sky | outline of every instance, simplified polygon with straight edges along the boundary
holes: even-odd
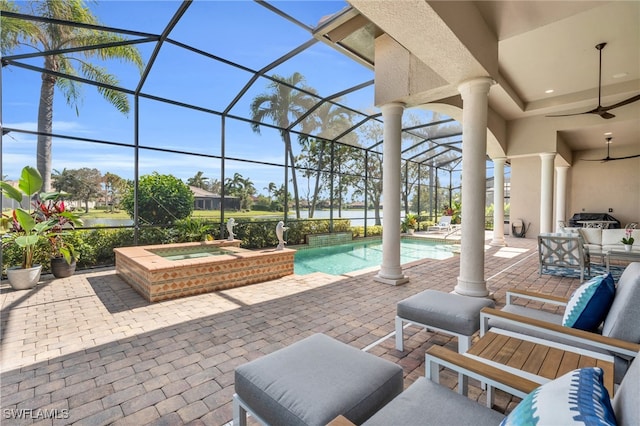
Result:
[[[310,33],[253,1],[200,1],[193,2],[168,38],[239,64],[251,70],[258,70],[312,38]],[[222,112],[252,77],[251,73],[224,63],[204,58],[171,43],[164,43],[142,89],[143,93],[162,97]],[[200,153],[211,156],[221,156],[222,121],[218,116],[141,98],[139,106],[139,139],[142,146]],[[98,94],[94,87],[85,86],[78,112],[67,105],[58,89],[54,103],[54,133],[126,144],[134,144],[134,113],[124,116]],[[373,71],[350,59],[323,43],[316,44],[267,73],[287,76],[297,71],[305,76],[307,85],[316,89],[321,96],[328,96],[374,78]],[[91,167],[129,179],[134,177],[133,152],[132,147],[92,144],[55,138],[53,152],[53,170]],[[160,34],[181,3],[177,1],[102,1],[89,4],[95,15],[106,26]],[[41,77],[38,73],[13,66],[2,67],[2,121],[4,126],[35,131]],[[262,125],[260,136],[254,133],[247,122],[227,118],[225,125],[225,156],[281,164],[284,150],[279,133]],[[206,177],[221,180],[220,161],[215,158],[140,150],[140,175],[158,171],[185,180],[202,170]],[[35,165],[36,136],[13,132],[2,138],[2,175],[14,180],[24,165]],[[348,5],[342,1],[276,1],[271,3],[307,26],[315,27],[323,16],[335,13]],[[270,182],[283,183],[283,168],[229,160],[225,165],[225,177],[238,173],[250,178],[260,193]],[[133,65],[110,61],[103,65],[119,79],[123,87],[134,90],[140,82],[140,74]],[[230,111],[230,116],[249,117],[250,102],[256,95],[267,92],[268,79],[259,78]],[[345,97],[344,103],[367,113],[380,111],[374,106],[374,92],[373,85]],[[137,45],[146,62],[151,55],[155,42]],[[43,58],[25,59],[26,64],[42,66]],[[427,117],[429,112],[413,111],[414,116]],[[15,53],[31,52],[26,48]]]

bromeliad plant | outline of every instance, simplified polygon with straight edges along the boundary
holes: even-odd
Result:
[[[22,169],[17,189],[4,181],[0,181],[0,187],[5,196],[18,202],[21,206],[13,210],[8,218],[10,225],[8,236],[3,244],[15,244],[22,249],[22,268],[27,269],[33,267],[33,259],[36,247],[41,238],[47,235],[54,225],[54,221],[41,218],[31,204],[31,198],[38,193],[42,185],[42,178],[39,172],[33,167],[27,166]],[[29,206],[26,210],[22,207],[23,197],[27,196]]]
[[[635,241],[633,237],[632,236],[632,231],[634,231],[630,228],[626,228],[628,229],[625,229],[625,237],[622,238],[621,241],[623,244],[628,245],[633,245],[634,241]]]
[[[63,257],[68,264],[79,259],[79,255],[75,250],[73,246],[65,241],[64,237],[68,231],[82,225],[82,221],[72,211],[67,209],[63,197],[68,194],[60,192],[53,192],[49,193],[41,193],[38,199],[34,201],[35,211],[40,218],[51,223],[51,228],[46,236],[49,240],[51,252],[51,257],[55,258],[59,257]]]

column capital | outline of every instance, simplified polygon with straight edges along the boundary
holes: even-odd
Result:
[[[395,113],[398,114],[402,114],[404,110],[405,106],[405,104],[404,103],[396,102],[390,102],[380,106],[380,108],[383,114],[391,114]]]
[[[544,153],[539,153],[540,158],[544,160],[545,159],[551,159],[551,160],[555,159],[555,158],[557,154],[554,152],[542,152]]]
[[[458,91],[463,95],[473,92],[488,93],[490,87],[496,82],[489,77],[478,77],[472,79],[466,80],[458,85]]]
[[[505,164],[507,159],[507,157],[494,157],[496,158],[492,158],[491,161],[496,164]]]
[[[559,170],[567,170],[571,167],[568,165],[558,165],[554,167],[556,168],[554,169]]]

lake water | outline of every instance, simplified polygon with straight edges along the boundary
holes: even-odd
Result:
[[[87,218],[83,219],[84,227],[107,226],[133,226],[133,219],[101,218]],[[364,226],[365,222],[364,218],[365,210],[343,210],[340,218],[335,210],[334,213],[334,219],[351,219],[351,226]],[[315,210],[314,219],[328,219],[330,216],[330,210]],[[375,214],[374,210],[369,210],[367,213],[367,223],[369,227],[375,225]],[[301,218],[308,218],[308,210],[301,210]],[[225,213],[225,217],[233,217],[233,213]],[[295,217],[295,212],[289,212],[291,218]],[[381,214],[381,221],[382,219],[382,212]]]

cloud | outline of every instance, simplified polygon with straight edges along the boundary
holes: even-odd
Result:
[[[91,131],[83,126],[79,122],[73,121],[63,121],[53,120],[52,126],[54,133],[67,132],[72,131],[75,133],[91,133]],[[22,130],[33,131],[37,131],[37,122],[29,121],[24,122],[6,123],[2,124],[5,127],[13,128]]]

